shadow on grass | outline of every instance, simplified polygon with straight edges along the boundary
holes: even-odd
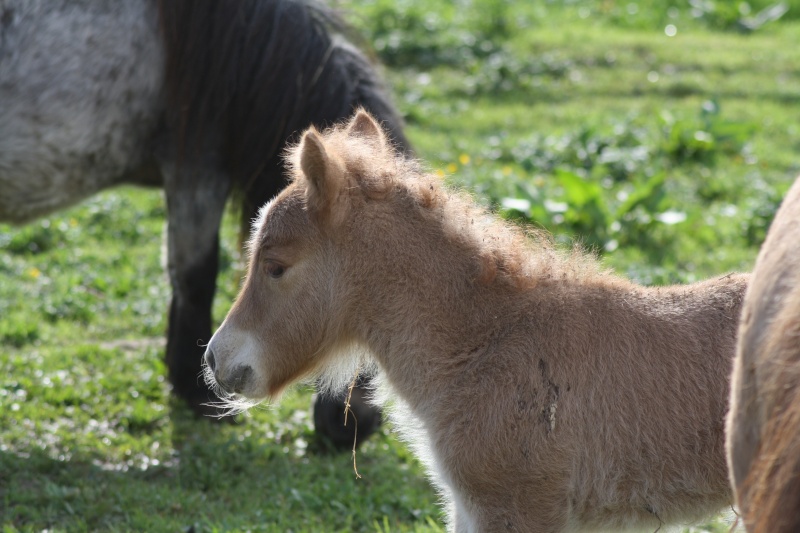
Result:
[[[112,530],[161,531],[306,531],[375,531],[377,524],[391,523],[393,530],[410,530],[435,520],[438,515],[432,493],[407,454],[383,434],[378,434],[358,458],[362,479],[356,479],[350,454],[330,454],[322,444],[309,444],[313,431],[296,413],[285,425],[240,419],[231,424],[202,421],[172,399],[168,424],[162,424],[162,444],[153,457],[130,461],[109,459],[101,442],[89,449],[74,450],[68,459],[58,460],[42,449],[0,451],[0,528],[10,531],[38,531],[44,529],[60,531]]]

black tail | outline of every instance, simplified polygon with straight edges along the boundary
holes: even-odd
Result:
[[[246,232],[254,212],[283,186],[283,168],[282,155],[285,145],[311,124],[321,128],[348,117],[356,106],[362,106],[378,117],[391,132],[399,149],[407,152],[411,148],[402,131],[401,119],[392,105],[374,64],[346,38],[350,31],[333,9],[305,0],[220,0],[199,2],[192,0],[159,0],[161,23],[166,45],[167,87],[171,123],[175,131],[181,156],[189,156],[196,150],[218,149],[224,165],[242,196],[242,228]]]

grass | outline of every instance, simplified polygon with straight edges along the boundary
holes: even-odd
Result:
[[[792,1],[781,19],[754,26],[753,20],[770,2],[590,1],[510,3],[488,0],[431,3],[419,0],[350,2],[339,3],[381,59],[419,155],[454,185],[467,188],[506,216],[546,227],[562,241],[580,240],[594,249],[605,264],[646,284],[687,282],[733,270],[748,271],[780,200],[800,168],[800,124],[796,119],[800,95],[800,50],[794,45],[800,26],[800,2]],[[309,412],[311,390],[301,387],[290,393],[279,407],[253,410],[230,425],[198,421],[170,398],[162,358],[169,287],[160,261],[165,204],[159,191],[122,188],[100,194],[81,205],[20,228],[0,226],[0,527],[5,531],[441,531],[435,495],[414,458],[386,429],[359,449],[357,480],[350,455],[330,455],[314,437]],[[233,216],[225,223],[220,288],[214,315],[220,320],[234,296],[242,272]],[[690,531],[728,531],[723,516]]]

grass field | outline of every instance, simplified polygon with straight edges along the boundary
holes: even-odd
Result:
[[[800,169],[800,2],[645,1],[577,0],[558,2],[351,0],[338,3],[382,62],[417,151],[430,167],[507,216],[548,228],[566,243],[577,240],[594,249],[609,268],[647,284],[687,282],[731,271],[749,271],[779,201]],[[441,531],[436,498],[415,459],[386,429],[359,449],[357,480],[350,455],[330,455],[314,438],[309,411],[311,390],[298,387],[277,407],[257,409],[224,426],[197,420],[170,398],[162,358],[169,287],[161,263],[165,203],[159,191],[124,188],[103,193],[74,208],[21,228],[0,226],[0,526],[5,533],[17,531]],[[232,214],[226,223],[216,318],[221,320],[236,291],[242,267]],[[689,531],[728,531],[724,518],[718,517]]]

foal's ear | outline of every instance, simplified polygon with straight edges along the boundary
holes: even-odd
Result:
[[[362,108],[359,108],[355,115],[348,125],[348,134],[352,136],[357,136],[376,143],[381,146],[386,145],[386,139],[383,131],[381,127],[369,113]]]
[[[343,170],[341,164],[334,154],[328,153],[322,140],[317,132],[312,129],[304,134],[300,146],[300,168],[308,183],[308,200],[309,208],[319,213],[326,211],[330,204],[338,195],[343,177]]]

